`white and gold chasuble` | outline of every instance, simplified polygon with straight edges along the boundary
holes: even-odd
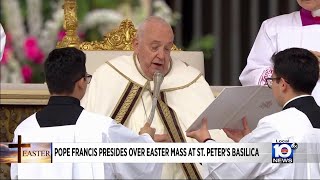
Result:
[[[138,60],[134,60],[133,56],[121,56],[107,62],[98,68],[94,74],[85,96],[82,100],[82,105],[86,110],[110,116],[118,122],[138,133],[144,125],[151,110],[153,85],[154,86],[153,82],[144,77],[140,72],[140,68]],[[196,140],[186,137],[185,131],[214,99],[213,93],[204,78],[198,70],[178,60],[171,61],[171,68],[168,74],[164,78],[161,88],[160,96],[157,107],[152,126],[156,128],[156,134],[168,133],[173,142],[196,142]],[[181,178],[196,179],[205,178],[208,174],[200,164],[182,163],[184,164],[164,164],[162,174],[162,178],[169,179],[183,179]],[[227,139],[224,133],[220,130],[214,132],[213,138],[219,141],[219,138],[223,139]]]

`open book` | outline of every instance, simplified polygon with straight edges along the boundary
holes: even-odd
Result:
[[[243,129],[242,121],[241,119],[246,116],[248,124],[251,130],[255,129],[260,119],[268,115],[281,111],[282,108],[278,105],[275,99],[272,94],[272,90],[267,87],[263,86],[241,86],[235,87],[225,88],[221,93],[207,108],[187,130],[187,132],[199,129],[203,118],[207,116],[208,122],[208,129],[220,129],[224,128]]]
[[[278,30],[277,40],[278,52],[288,48],[289,47],[298,47],[307,49],[313,51],[319,51],[320,53],[320,48],[319,44],[320,40],[320,29],[319,25],[309,25],[311,26],[291,27],[283,27],[278,29],[277,32]]]

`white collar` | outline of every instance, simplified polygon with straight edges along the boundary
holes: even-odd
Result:
[[[140,62],[137,55],[133,54],[133,59],[136,67],[139,72],[143,77],[149,81],[153,81],[153,79],[148,78],[143,71],[141,67]],[[165,76],[171,71],[172,67],[172,60],[170,56],[169,68],[168,72],[163,76]]]
[[[315,17],[320,17],[320,9],[313,11],[312,12],[312,16]]]
[[[297,96],[291,99],[284,104],[283,108],[289,103],[294,100],[302,97],[312,96],[310,95],[299,95],[301,96]]]

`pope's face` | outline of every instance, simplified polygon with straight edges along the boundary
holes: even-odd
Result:
[[[303,8],[307,10],[312,11],[319,9],[320,9],[320,0],[297,0],[298,4]]]
[[[155,72],[160,72],[165,75],[169,70],[170,62],[171,57],[170,56],[171,49],[173,45],[173,41],[174,37],[171,27],[158,23],[147,24],[142,34],[136,39],[135,39],[133,43],[134,51],[137,56],[142,70],[145,75],[150,79],[152,79]]]

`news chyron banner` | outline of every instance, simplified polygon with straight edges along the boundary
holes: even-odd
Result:
[[[320,163],[320,154],[319,150],[320,145],[315,143],[307,143],[309,144],[291,142],[287,140],[276,140],[272,143],[217,143],[213,142],[201,143],[53,143],[32,143],[22,142],[21,136],[16,143],[1,143],[1,148],[0,163],[74,163],[79,162],[83,163],[88,162],[125,163],[216,163],[302,163],[306,162],[311,163]]]

